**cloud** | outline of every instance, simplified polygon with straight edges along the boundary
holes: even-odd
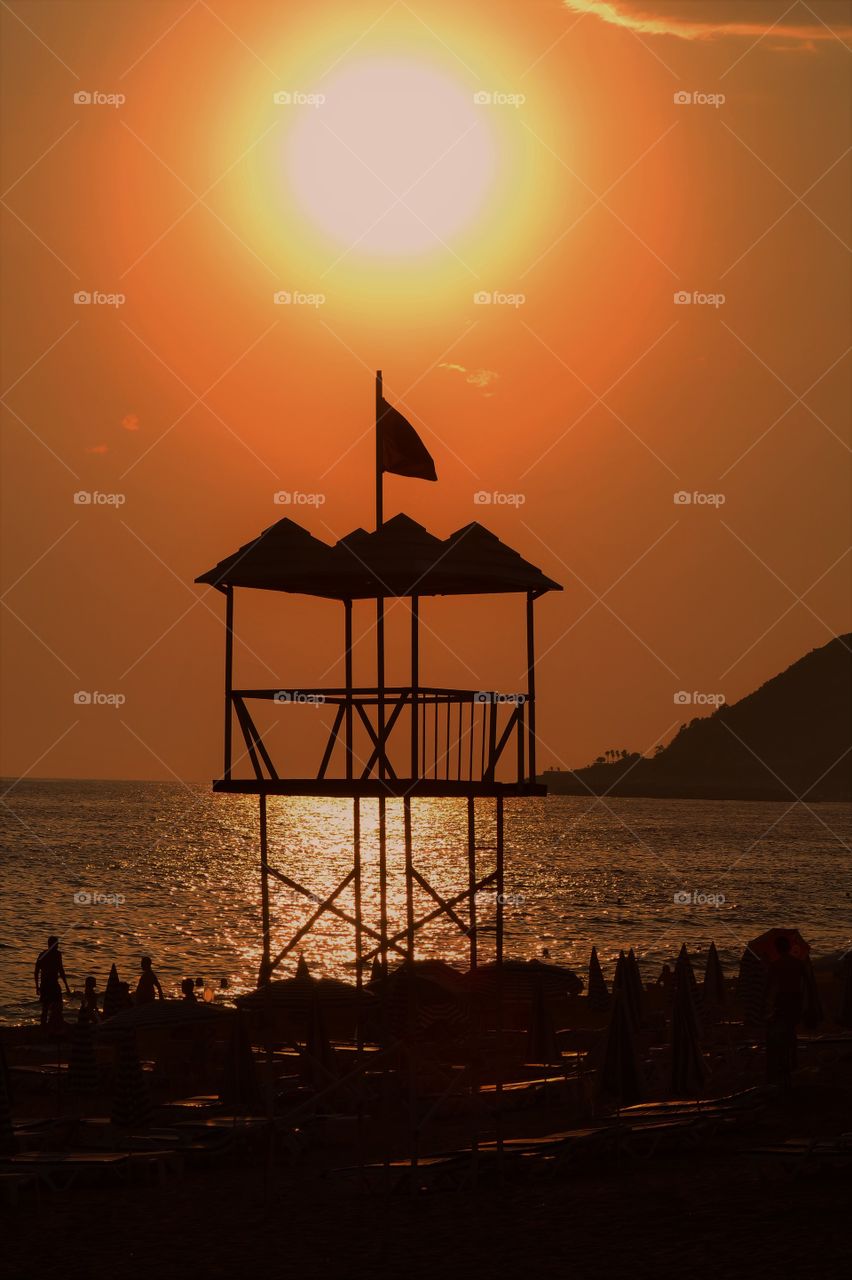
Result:
[[[775,48],[788,48],[820,41],[852,39],[852,26],[830,27],[820,21],[800,21],[800,9],[797,4],[792,15],[788,12],[775,20],[722,20],[709,17],[697,19],[649,11],[655,7],[652,0],[641,6],[628,0],[562,0],[566,8],[575,13],[594,16],[606,23],[643,35],[673,37],[689,41],[712,40],[722,38],[744,38],[756,40],[769,35],[775,41],[788,42]],[[813,12],[804,6],[807,18]]]
[[[102,455],[107,453],[109,450],[109,445],[102,443],[86,448],[86,452],[90,454]]]
[[[437,366],[452,372],[457,372],[466,375],[465,380],[468,383],[484,390],[490,386],[500,375],[495,371],[486,369],[468,370],[465,366],[455,363],[442,363]],[[486,392],[487,396],[494,393]]]
[[[128,431],[135,431],[139,430],[140,421],[138,416],[134,413],[128,413],[121,419],[121,426]]]

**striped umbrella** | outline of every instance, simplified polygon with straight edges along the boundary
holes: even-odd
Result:
[[[98,1088],[98,1073],[94,1047],[94,1027],[89,1017],[79,1017],[72,1030],[68,1074],[68,1086],[71,1092],[77,1094],[93,1093]]]
[[[605,1096],[615,1099],[624,1107],[641,1101],[644,1091],[643,1073],[635,1041],[635,1034],[628,994],[623,984],[613,988],[612,1010],[606,1037],[604,1056],[599,1078],[599,1089]]]
[[[703,1003],[705,1012],[713,1016],[719,1015],[725,1003],[725,980],[715,943],[711,941],[707,957],[703,982]]]
[[[0,1040],[0,1154],[14,1154],[16,1147],[13,1131],[11,1109],[11,1089],[9,1073],[3,1044]]]
[[[764,1023],[767,989],[767,969],[758,956],[747,945],[741,958],[737,986],[737,997],[743,1008],[745,1024],[755,1026]]]
[[[135,1035],[128,1030],[119,1036],[111,1115],[112,1123],[118,1127],[133,1129],[141,1127],[150,1119],[151,1104],[147,1086],[138,1055]]]
[[[700,1029],[693,988],[688,980],[685,966],[681,973],[681,980],[675,982],[675,993],[671,1027],[672,1052],[671,1057],[671,1092],[676,1095],[697,1095],[702,1089],[705,1081],[706,1071],[700,1044]]]
[[[525,1060],[530,1063],[553,1065],[562,1063],[562,1057],[558,1042],[556,1028],[546,1000],[543,986],[539,986],[530,1006],[530,1012]]]
[[[597,1011],[603,1011],[609,1007],[610,999],[609,991],[601,968],[596,948],[593,945],[589,964],[587,997],[591,1008]]]
[[[406,1039],[411,1033],[416,1036],[434,1031],[457,1029],[469,1024],[471,1004],[466,975],[441,961],[423,960],[404,964],[390,973],[386,979],[370,982],[369,989],[385,1002],[383,1011],[379,1018],[379,1028],[385,1020],[396,1038]]]
[[[103,1004],[103,1016],[106,1020],[124,1007],[121,998],[120,981],[115,963],[113,963],[110,970],[104,993]]]

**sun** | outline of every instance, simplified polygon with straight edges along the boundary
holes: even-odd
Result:
[[[471,90],[442,71],[421,62],[379,57],[357,60],[322,82],[321,91],[295,103],[297,115],[286,139],[284,162],[289,192],[302,215],[346,253],[387,257],[420,255],[447,246],[485,210],[495,182],[497,165],[495,141],[487,114]]]

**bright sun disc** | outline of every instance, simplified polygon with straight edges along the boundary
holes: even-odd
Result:
[[[483,208],[495,175],[494,143],[484,110],[474,102],[473,94],[442,73],[417,63],[375,58],[352,65],[321,86],[325,101],[316,106],[302,106],[288,138],[286,168],[291,187],[302,213],[344,249],[375,255],[414,255],[440,247],[471,222]]]

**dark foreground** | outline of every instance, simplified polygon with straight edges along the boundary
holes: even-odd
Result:
[[[795,1136],[834,1136],[852,1128],[852,1063],[848,1058],[798,1072],[791,1098],[771,1096],[755,1125],[716,1135],[696,1151],[620,1158],[571,1174],[509,1173],[503,1182],[474,1189],[367,1194],[315,1167],[275,1168],[267,1181],[264,1161],[192,1172],[165,1185],[71,1189],[4,1210],[3,1249],[5,1274],[19,1280],[45,1274],[79,1277],[169,1278],[251,1275],[357,1277],[394,1273],[408,1277],[646,1277],[839,1277],[848,1274],[850,1169],[793,1173],[783,1161],[749,1154],[752,1149]],[[559,1115],[530,1117],[540,1131],[559,1127]]]

